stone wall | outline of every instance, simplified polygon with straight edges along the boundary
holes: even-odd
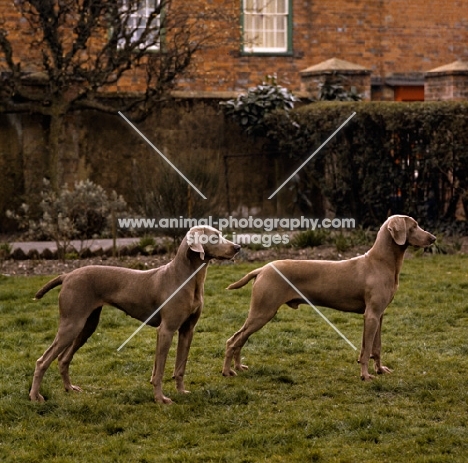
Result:
[[[444,71],[432,71],[427,73],[425,77],[425,101],[444,101],[444,100],[459,101],[468,100],[468,64],[462,62],[463,66],[459,69],[448,69]],[[460,69],[463,67],[466,69]]]
[[[213,182],[209,190],[203,193],[209,197],[209,212],[215,214],[251,214],[268,215],[277,211],[281,204],[288,201],[287,189],[273,201],[267,199],[277,183],[294,167],[281,166],[274,160],[267,140],[247,137],[237,125],[225,119],[218,106],[218,100],[179,100],[136,126],[189,178],[195,172],[208,173]],[[63,147],[60,155],[63,168],[63,182],[71,184],[78,180],[89,178],[109,191],[114,190],[123,195],[130,206],[136,209],[141,206],[143,193],[165,179],[171,170],[158,154],[120,117],[90,111],[71,115],[67,119]],[[46,147],[47,121],[43,118],[26,115],[0,115],[0,225],[11,226],[5,218],[4,211],[9,208],[16,208],[23,202],[39,202],[42,180],[47,173],[47,151]],[[203,201],[194,190],[187,186],[185,190],[174,194],[191,194],[193,201]]]

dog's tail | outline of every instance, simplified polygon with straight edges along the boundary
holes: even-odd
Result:
[[[258,275],[263,269],[263,267],[254,270],[246,275],[238,281],[233,283],[226,288],[227,289],[231,290],[240,288],[247,284],[247,283]]]
[[[50,281],[37,292],[35,296],[34,300],[40,299],[50,290],[62,284],[64,275],[59,275],[59,276]]]

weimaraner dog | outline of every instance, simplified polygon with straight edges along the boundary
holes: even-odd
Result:
[[[162,381],[167,356],[175,331],[179,332],[174,375],[178,392],[186,393],[184,385],[184,373],[195,326],[202,312],[205,280],[208,261],[213,258],[231,259],[241,247],[223,238],[218,230],[211,227],[192,227],[185,236],[174,258],[170,263],[155,269],[144,271],[116,267],[96,266],[87,266],[57,277],[46,284],[35,296],[39,299],[52,288],[63,285],[59,296],[60,321],[57,334],[52,344],[37,361],[29,398],[34,401],[45,401],[39,391],[44,374],[54,359],[58,358],[60,372],[66,391],[82,391],[79,387],[71,384],[69,373],[69,366],[74,354],[96,330],[103,305],[110,305],[143,322],[147,321],[165,301],[169,300],[147,324],[158,329],[156,354],[151,381],[153,385],[155,402],[171,404],[172,400],[162,394]]]
[[[302,261],[286,260],[275,261],[251,272],[238,281],[230,285],[227,289],[237,289],[242,287],[250,280],[256,278],[253,285],[250,309],[248,316],[242,328],[227,341],[223,372],[224,376],[236,376],[235,371],[231,369],[232,358],[238,371],[249,368],[241,363],[241,350],[249,336],[260,329],[273,318],[281,305],[285,304],[295,309],[306,301],[297,293],[296,287],[311,303],[347,312],[364,314],[364,325],[361,350],[359,359],[362,380],[370,380],[374,377],[369,374],[368,367],[370,357],[375,361],[375,371],[379,374],[389,373],[392,371],[381,363],[381,330],[384,311],[392,300],[399,284],[399,275],[405,252],[408,246],[427,247],[437,239],[433,235],[421,229],[412,217],[397,215],[389,218],[381,227],[373,246],[365,255],[342,261],[328,261],[306,260]]]

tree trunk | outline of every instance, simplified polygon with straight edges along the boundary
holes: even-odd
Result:
[[[66,111],[59,110],[51,112],[48,137],[48,172],[49,178],[52,188],[57,192],[62,184],[63,176],[63,167],[61,163],[61,146],[63,141],[65,121],[65,117]]]

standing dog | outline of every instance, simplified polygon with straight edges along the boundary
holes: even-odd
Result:
[[[184,386],[184,373],[195,326],[201,314],[203,305],[204,285],[207,269],[206,265],[211,258],[231,259],[241,247],[223,238],[218,230],[210,227],[193,227],[184,238],[175,257],[170,263],[158,268],[146,271],[142,271],[116,267],[96,266],[87,266],[57,277],[46,284],[36,295],[36,299],[40,299],[50,290],[59,285],[63,285],[59,297],[60,320],[57,334],[52,344],[37,361],[29,397],[34,401],[45,401],[39,391],[44,374],[54,359],[58,358],[60,371],[66,391],[82,391],[79,387],[71,384],[69,373],[69,365],[75,353],[96,330],[103,305],[109,305],[122,310],[132,317],[144,322],[169,298],[168,302],[147,324],[154,327],[159,327],[155,360],[151,381],[154,387],[155,401],[161,403],[171,403],[170,399],[162,394],[162,380],[167,356],[175,330],[179,332],[174,376],[179,393],[186,393]]]
[[[407,216],[392,216],[382,225],[373,246],[365,255],[342,261],[328,261],[306,260],[302,261],[284,260],[274,262],[251,272],[238,281],[230,285],[227,289],[237,289],[242,287],[250,280],[256,278],[253,287],[249,314],[242,328],[231,337],[227,342],[223,371],[224,376],[233,376],[237,374],[230,367],[233,358],[236,370],[246,370],[246,366],[241,364],[241,350],[250,335],[262,328],[266,323],[272,319],[281,305],[286,304],[295,309],[302,303],[306,303],[294,288],[298,289],[306,298],[314,304],[348,312],[364,314],[364,326],[361,351],[359,359],[362,380],[369,380],[374,377],[368,373],[369,358],[373,358],[377,374],[389,373],[392,371],[381,363],[381,330],[384,311],[392,300],[399,284],[399,275],[405,252],[408,246],[427,247],[437,239],[433,235],[421,229],[415,220]],[[275,268],[289,281],[285,281]]]

